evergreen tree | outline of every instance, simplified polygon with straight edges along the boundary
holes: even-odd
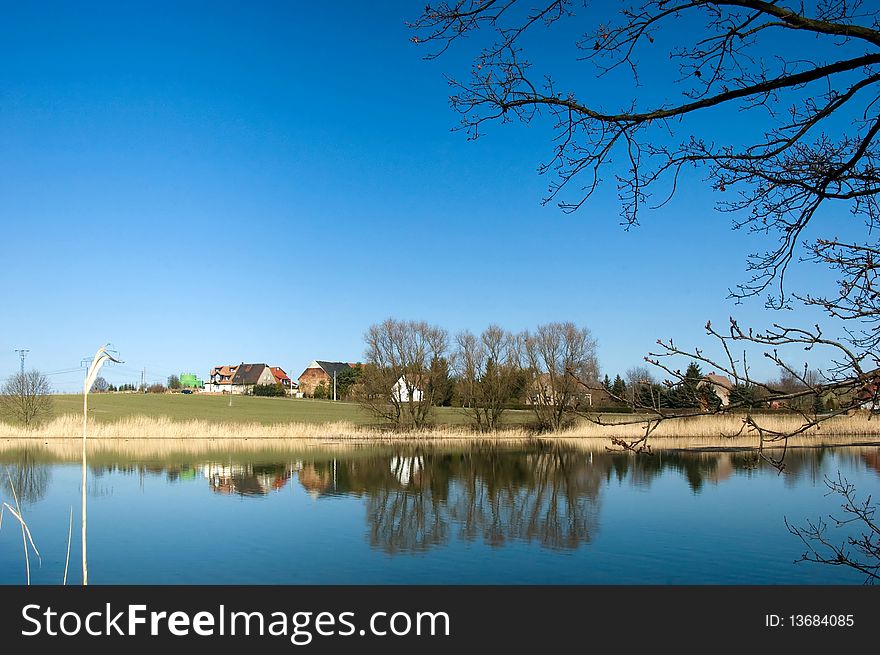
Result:
[[[611,388],[611,393],[617,398],[623,399],[625,397],[626,389],[626,384],[618,373],[615,378],[614,382]]]

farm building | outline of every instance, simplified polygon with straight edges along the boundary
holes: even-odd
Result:
[[[315,360],[305,369],[298,379],[300,393],[307,397],[313,396],[316,388],[322,383],[332,396],[334,374],[338,375],[340,371],[355,367],[356,364],[341,362],[335,362]]]
[[[190,373],[180,373],[179,380],[182,388],[197,389],[204,387],[204,382],[194,374]]]

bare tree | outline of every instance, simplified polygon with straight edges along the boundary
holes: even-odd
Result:
[[[571,414],[582,408],[586,400],[584,384],[599,387],[598,376],[597,343],[587,328],[580,328],[570,322],[560,323],[551,323],[539,326],[534,333],[525,333],[522,338],[526,366],[529,373],[531,386],[529,393],[532,407],[541,426],[547,429],[557,430],[563,427]]]
[[[459,333],[456,337],[457,348],[455,357],[458,367],[459,386],[462,406],[478,431],[494,431],[500,427],[504,410],[516,392],[521,372],[521,358],[520,339],[496,325],[491,325],[478,337],[467,331]]]
[[[870,496],[860,501],[856,496],[856,487],[839,474],[837,480],[825,479],[830,494],[836,495],[844,499],[841,507],[843,514],[840,518],[829,517],[830,524],[838,528],[855,527],[855,533],[840,540],[834,539],[829,533],[829,522],[821,518],[809,522],[804,526],[795,526],[786,521],[789,531],[801,539],[807,548],[798,561],[813,562],[851,568],[864,575],[866,583],[873,584],[880,580],[880,526],[875,518],[875,508],[871,503]]]
[[[106,379],[101,376],[98,376],[95,381],[92,390],[98,393],[103,393],[108,391],[110,386]]]
[[[28,430],[51,416],[52,409],[51,388],[45,375],[36,370],[30,370],[10,377],[0,391],[0,413],[7,418],[15,422],[23,424]]]
[[[484,45],[467,78],[451,77],[452,103],[470,137],[478,138],[488,123],[549,119],[556,133],[551,157],[539,170],[552,175],[547,202],[565,192],[573,197],[558,201],[564,211],[578,210],[599,186],[603,169],[612,168],[618,185],[624,223],[634,226],[654,196],[661,203],[675,193],[682,171],[700,167],[713,189],[726,195],[719,208],[735,214],[735,226],[778,235],[777,245],[750,258],[753,276],[738,288],[741,295],[759,293],[777,281],[778,304],[784,303],[783,277],[805,228],[823,204],[834,202],[846,206],[876,229],[878,217],[877,134],[880,129],[880,109],[874,104],[880,84],[880,13],[858,1],[816,2],[791,8],[763,0],[647,0],[636,6],[621,2],[618,18],[583,28],[572,63],[593,64],[597,77],[629,71],[634,84],[631,99],[606,98],[612,86],[598,88],[587,74],[566,83],[534,71],[524,52],[524,43],[536,30],[553,28],[557,22],[591,21],[598,12],[571,0],[458,0],[428,6],[414,25],[416,42],[427,44],[429,57],[438,56],[463,36],[484,36]],[[640,57],[673,62],[667,80],[653,76],[652,83],[663,86],[674,101],[641,107],[635,90],[640,80]],[[729,121],[689,120],[693,117],[723,116],[725,108],[734,108],[751,118],[742,136]],[[623,110],[608,110],[605,104],[621,101]],[[686,20],[689,29],[667,34]],[[829,254],[819,241],[819,258]],[[762,134],[751,129],[755,123],[765,127]]]
[[[732,317],[728,330],[705,326],[717,347],[713,353],[664,340],[645,359],[669,375],[669,386],[684,381],[675,358],[705,363],[743,389],[754,389],[763,399],[788,403],[804,417],[797,434],[851,409],[880,410],[880,291],[877,284],[880,265],[878,135],[880,131],[880,10],[858,1],[789,3],[760,0],[645,0],[637,5],[621,2],[616,17],[604,18],[600,7],[567,0],[460,0],[429,5],[413,24],[415,43],[426,44],[428,57],[437,57],[465,36],[483,40],[468,77],[451,77],[451,102],[470,138],[478,138],[491,123],[548,121],[556,136],[540,172],[552,176],[546,201],[557,200],[563,211],[574,212],[590,198],[607,172],[616,180],[624,226],[636,226],[646,207],[663,205],[684,185],[698,183],[692,170],[703,174],[703,183],[719,195],[718,209],[732,217],[734,226],[769,241],[748,258],[749,275],[730,294],[738,299],[766,293],[769,307],[784,308],[798,302],[824,310],[838,324],[840,337],[831,337],[821,328],[776,324],[760,331],[741,328]],[[572,79],[560,81],[545,71],[536,72],[524,52],[535,32],[574,25],[583,37],[576,43],[581,53],[559,68]],[[822,349],[834,366],[791,390],[752,378],[749,361],[761,356],[782,367],[798,351],[817,356]],[[829,294],[786,288],[786,270],[799,258],[826,266],[838,279],[838,292]],[[803,242],[808,226],[819,226],[818,219],[850,215],[865,231],[847,240],[819,236],[811,243]],[[776,433],[763,427],[747,397],[718,409],[745,413],[742,428],[759,434],[762,455],[765,444],[782,445],[791,433]],[[677,417],[656,407],[642,439],[621,446],[640,450],[659,421]],[[652,61],[651,86],[662,91],[663,101],[644,101],[657,95],[642,87],[640,59]],[[596,78],[625,79],[629,74],[633,82],[629,97],[611,97],[620,84],[596,85]],[[833,398],[834,411],[818,413],[810,398]],[[583,75],[572,66],[591,67],[594,75]],[[840,217],[825,230],[845,226]],[[725,120],[735,111],[740,120]]]
[[[401,321],[390,318],[381,323],[372,325],[365,334],[365,363],[361,377],[362,387],[361,404],[376,416],[400,428],[421,428],[428,424],[439,385],[431,384],[432,376],[439,375],[448,346],[448,336],[444,329],[417,321]]]

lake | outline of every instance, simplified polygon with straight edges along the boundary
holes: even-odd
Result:
[[[826,496],[825,478],[840,474],[856,485],[858,495],[880,497],[880,447],[789,449],[783,474],[748,452],[666,452],[647,457],[540,444],[429,446],[353,446],[310,449],[273,446],[163,453],[105,452],[92,458],[88,487],[89,571],[91,584],[320,584],[493,583],[615,584],[862,584],[863,576],[846,568],[794,562],[805,551],[802,543],[786,529],[785,518],[795,525],[829,514],[839,515],[840,498]],[[31,557],[31,583],[59,584],[63,576],[71,506],[74,524],[70,571],[71,583],[80,583],[79,505],[80,465],[37,446],[0,452],[0,497],[14,506],[7,473],[13,481],[43,563]],[[19,525],[7,514],[0,532],[0,584],[23,584],[26,578]]]

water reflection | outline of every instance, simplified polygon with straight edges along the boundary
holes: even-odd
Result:
[[[0,487],[13,505],[13,500],[16,494],[20,504],[25,505],[35,503],[44,497],[48,488],[51,476],[49,467],[37,462],[31,452],[25,451],[12,462],[4,465],[3,469],[0,469]]]
[[[459,452],[418,446],[357,450],[334,455],[273,454],[260,457],[231,453],[222,461],[189,456],[191,461],[155,462],[119,461],[92,467],[96,480],[106,474],[160,475],[173,484],[206,484],[212,493],[243,498],[259,498],[298,486],[317,502],[340,496],[363,498],[367,527],[366,537],[371,547],[387,553],[420,552],[457,540],[480,542],[497,548],[512,542],[536,543],[547,549],[572,550],[592,541],[599,532],[602,497],[609,485],[622,485],[647,491],[662,475],[681,478],[695,495],[737,476],[780,475],[751,452],[664,452],[650,457],[618,452],[590,452],[541,442],[524,448],[473,445]],[[828,472],[827,458],[835,457],[835,465],[870,469],[880,474],[880,448],[852,448],[848,449],[794,449],[786,455],[785,483],[790,486],[805,478],[818,485]],[[25,451],[5,465],[22,502],[34,503],[42,499],[49,484],[51,466],[37,463],[32,452]],[[8,490],[9,480],[3,471],[3,486]]]

